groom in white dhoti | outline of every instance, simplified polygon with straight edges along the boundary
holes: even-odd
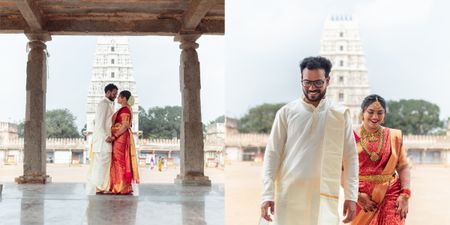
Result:
[[[338,206],[338,199],[341,180],[345,195],[344,210],[344,223],[348,223],[354,218],[358,191],[358,157],[352,128],[351,115],[347,108],[333,103],[331,99],[325,98],[326,90],[330,80],[331,62],[323,57],[310,57],[305,59],[300,63],[302,88],[304,96],[283,106],[277,113],[273,125],[264,156],[263,177],[264,186],[262,195],[261,216],[277,225],[330,225],[339,224]],[[274,214],[273,219],[268,213]]]
[[[97,193],[102,193],[108,190],[109,185],[112,145],[110,140],[112,123],[112,117],[114,110],[113,102],[117,96],[118,89],[116,85],[112,84],[108,84],[104,89],[105,93],[105,97],[99,102],[96,111],[94,122],[94,127],[92,139],[92,143],[89,157],[90,161],[87,183],[86,191],[88,195],[93,195]]]

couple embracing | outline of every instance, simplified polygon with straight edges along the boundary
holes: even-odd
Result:
[[[137,154],[131,129],[133,116],[131,107],[134,103],[134,98],[129,91],[125,90],[120,92],[116,102],[122,106],[114,114],[114,107],[113,103],[117,96],[118,90],[117,86],[113,84],[109,84],[104,88],[105,96],[98,104],[95,116],[92,142],[89,157],[90,163],[87,181],[86,191],[88,195],[101,194],[113,194],[126,195],[133,194],[133,184],[139,183],[139,176],[137,162]]]

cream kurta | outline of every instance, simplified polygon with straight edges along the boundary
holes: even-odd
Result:
[[[313,225],[322,224],[326,225],[339,223],[337,206],[342,167],[346,168],[342,173],[342,182],[346,200],[357,201],[358,185],[358,157],[352,129],[350,113],[343,106],[334,105],[331,101],[323,99],[316,108],[302,99],[298,99],[282,107],[277,113],[266,149],[264,159],[263,178],[264,186],[262,201],[275,201],[275,211],[274,224],[281,225]]]
[[[86,191],[88,195],[92,195],[96,193],[96,188],[103,191],[108,189],[109,185],[109,180],[111,160],[112,144],[106,142],[107,137],[111,135],[112,120],[112,116],[114,112],[112,101],[105,97],[105,98],[100,101],[97,108],[95,117],[94,122],[94,128],[91,147],[90,156],[90,165],[88,175],[88,179],[87,184]]]

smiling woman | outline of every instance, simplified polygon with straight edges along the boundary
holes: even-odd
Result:
[[[357,215],[352,224],[356,225],[367,224],[375,224],[382,225],[389,224],[400,225],[404,224],[408,211],[409,205],[408,201],[411,195],[410,184],[410,173],[405,149],[403,145],[401,130],[383,127],[386,109],[386,102],[380,95],[369,95],[363,101],[361,105],[361,115],[362,125],[355,133],[359,158],[359,187]]]

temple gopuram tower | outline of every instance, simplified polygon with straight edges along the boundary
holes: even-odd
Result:
[[[125,37],[99,37],[97,41],[95,56],[93,65],[91,81],[89,87],[87,102],[87,127],[86,131],[87,139],[87,143],[90,145],[95,121],[94,121],[97,105],[100,100],[104,98],[104,87],[110,83],[114,83],[119,88],[119,92],[123,90],[129,90],[135,98],[135,103],[132,107],[133,113],[132,130],[136,137],[139,128],[138,121],[138,97],[136,89],[136,83],[133,77],[133,70],[128,43],[128,39]],[[120,106],[115,99],[115,110],[119,109]]]
[[[357,20],[352,16],[345,15],[343,16],[330,16],[325,22],[324,28],[321,41],[320,55],[325,57],[331,60],[333,64],[331,75],[330,85],[327,89],[327,97],[341,103],[350,108],[352,115],[352,123],[354,127],[360,125],[359,117],[360,109],[360,105],[365,96],[369,95],[370,89],[368,78],[368,71],[366,66],[363,48],[359,32],[359,26]]]

